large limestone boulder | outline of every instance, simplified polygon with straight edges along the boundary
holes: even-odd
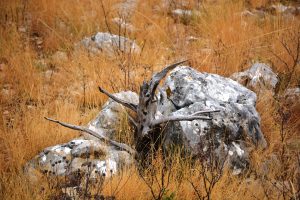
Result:
[[[157,115],[158,119],[162,115],[190,115],[198,111],[205,110],[221,110],[219,112],[212,114],[213,118],[211,121],[198,120],[169,123],[165,131],[166,137],[166,146],[173,144],[182,144],[184,148],[196,156],[204,156],[212,151],[220,160],[227,156],[230,164],[236,175],[248,166],[249,161],[248,157],[249,153],[249,146],[255,146],[266,147],[266,142],[260,128],[260,117],[255,108],[256,100],[256,94],[233,80],[215,74],[201,73],[189,67],[182,66],[174,69],[167,78],[163,86],[163,90],[167,91],[169,98],[169,102],[159,106],[159,110]]]

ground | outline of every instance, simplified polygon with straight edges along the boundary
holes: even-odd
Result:
[[[24,164],[46,147],[67,142],[80,134],[47,122],[43,117],[48,116],[75,124],[84,125],[94,118],[107,98],[98,91],[97,86],[101,86],[112,92],[127,90],[137,91],[140,84],[151,76],[153,72],[163,68],[167,64],[183,59],[188,59],[191,66],[200,71],[214,73],[228,77],[233,73],[247,69],[255,61],[268,63],[280,78],[275,93],[268,91],[258,94],[257,109],[261,117],[261,127],[268,144],[267,149],[254,151],[251,156],[252,163],[249,173],[240,178],[225,172],[212,191],[212,199],[279,199],[297,198],[299,171],[298,173],[300,143],[299,98],[287,103],[282,95],[289,88],[299,87],[300,74],[298,57],[300,34],[299,10],[282,12],[271,5],[300,7],[298,1],[274,1],[268,0],[228,1],[224,0],[206,1],[139,1],[131,13],[123,13],[115,7],[121,1],[91,0],[78,1],[64,0],[43,1],[37,0],[13,0],[0,2],[0,115],[0,199],[43,199],[50,196],[51,191],[45,181],[41,183],[28,182],[23,172]],[[111,179],[104,184],[103,192],[105,196],[114,196],[118,199],[151,199],[152,195],[147,184],[133,168]],[[95,54],[78,45],[83,38],[92,35],[99,31],[122,35],[135,41],[140,47],[140,53],[125,53],[116,49],[112,57],[102,52]],[[165,189],[163,199],[193,199],[198,196],[190,183],[184,179],[177,179],[182,174],[189,175],[188,166],[181,170],[179,163],[173,169],[170,184]],[[112,20],[118,17],[134,26],[122,26]],[[192,11],[183,15],[174,14],[174,9],[183,9]],[[124,133],[129,128],[125,125],[120,127],[120,132]],[[153,188],[156,193],[160,185],[154,181]],[[159,155],[155,166],[160,169],[161,165]],[[158,171],[156,175],[160,181],[161,175]],[[267,172],[262,170],[268,164]],[[275,156],[278,162],[272,160]],[[265,179],[260,179],[263,173]],[[272,180],[279,180],[275,184]]]

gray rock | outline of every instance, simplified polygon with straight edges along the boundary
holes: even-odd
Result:
[[[276,74],[272,71],[271,67],[266,64],[262,63],[255,63],[248,69],[242,72],[234,73],[230,78],[236,81],[250,89],[254,90],[254,91],[258,92],[262,90],[274,90],[278,82],[278,78]]]
[[[176,67],[167,78],[165,83],[162,89],[171,91],[170,99],[173,103],[169,102],[159,106],[157,117],[158,118],[162,115],[190,115],[198,111],[205,110],[220,110],[220,112],[212,114],[214,119],[211,121],[198,120],[169,123],[166,129],[166,147],[175,144],[180,144],[195,156],[200,155],[204,156],[210,152],[208,150],[212,143],[215,145],[213,151],[219,159],[224,159],[224,156],[228,156],[232,168],[235,174],[240,173],[243,169],[247,167],[249,161],[248,156],[248,149],[246,143],[251,142],[255,145],[262,147],[266,147],[266,142],[260,128],[260,118],[255,108],[256,100],[256,94],[231,79],[222,77],[218,75],[198,72],[190,67]]]
[[[36,170],[42,173],[50,175],[61,176],[71,176],[75,172],[91,173],[91,178],[96,178],[96,174],[106,175],[104,176],[108,177],[118,172],[118,170],[133,163],[133,158],[126,152],[120,151],[98,140],[88,140],[79,138],[71,141],[67,143],[61,144],[46,148],[38,155],[33,159],[26,164],[25,170],[28,172],[29,176],[34,176],[32,172]],[[34,180],[35,178],[31,178]]]
[[[112,139],[114,136],[116,125],[118,125],[120,120],[120,114],[126,111],[125,110],[125,109],[121,104],[117,103],[111,99],[109,99],[103,106],[101,112],[96,116],[97,117],[90,122],[89,121],[88,128],[95,131],[96,131],[104,136],[105,136]],[[129,91],[124,91],[126,92],[122,92],[114,94],[117,97],[121,99],[131,103],[138,104],[139,98],[137,94],[133,92]],[[93,138],[95,137],[89,135],[85,135],[86,138]]]
[[[26,170],[31,177],[32,180],[36,180],[34,173],[36,171],[57,176],[71,176],[78,171],[86,173],[91,173],[91,178],[95,178],[100,173],[101,175],[110,176],[117,173],[118,169],[133,163],[133,157],[125,151],[119,151],[113,146],[108,145],[100,141],[94,137],[86,134],[84,139],[78,138],[64,144],[61,144],[46,148],[42,152],[29,162],[26,165]],[[89,128],[107,137],[112,138],[114,137],[116,123],[118,124],[120,120],[120,113],[124,112],[125,108],[121,105],[110,99],[103,105],[102,109],[95,119],[91,121],[88,125]],[[121,92],[114,95],[121,99],[125,100],[132,103],[138,103],[138,95],[130,91],[125,92]]]
[[[129,39],[122,36],[111,34],[107,32],[103,33],[104,32],[99,32],[93,36],[84,38],[81,42],[82,45],[90,51],[90,52],[95,53],[103,52],[111,56],[115,55],[116,50],[117,51],[121,51],[127,53],[139,53],[140,51],[140,47],[133,41]]]

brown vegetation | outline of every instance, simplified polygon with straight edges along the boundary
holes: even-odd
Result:
[[[44,199],[50,195],[51,190],[47,185],[47,181],[36,183],[29,182],[23,174],[22,168],[26,162],[46,147],[67,141],[79,135],[77,132],[53,125],[45,120],[43,116],[51,116],[75,124],[85,124],[95,116],[107,98],[98,91],[97,86],[101,85],[108,90],[114,92],[129,89],[136,91],[144,79],[148,80],[152,73],[166,64],[186,57],[192,66],[201,71],[216,73],[226,76],[249,67],[252,61],[261,61],[271,64],[274,70],[282,78],[274,96],[267,92],[259,94],[257,108],[261,116],[261,126],[268,143],[267,149],[254,151],[251,155],[251,165],[248,173],[241,177],[233,176],[225,171],[210,192],[210,199],[295,199],[299,198],[300,132],[300,111],[299,104],[293,107],[280,96],[287,88],[299,86],[300,74],[298,57],[299,51],[300,26],[299,15],[287,18],[280,14],[266,15],[264,19],[239,14],[246,9],[270,5],[271,1],[264,0],[234,1],[204,1],[200,3],[190,0],[185,7],[194,10],[201,9],[202,15],[194,15],[190,18],[178,19],[171,16],[170,11],[178,6],[180,1],[174,1],[164,9],[160,0],[141,1],[129,21],[138,29],[134,32],[127,32],[111,22],[111,18],[119,15],[112,7],[118,0],[85,0],[81,1],[67,0],[42,1],[38,0],[12,0],[0,2],[0,111],[1,115],[0,126],[0,199]],[[167,171],[159,155],[155,157],[152,167],[144,174],[140,174],[134,169],[130,169],[104,183],[103,195],[114,195],[118,199],[149,199],[153,198],[176,199],[197,199],[197,191],[205,195],[205,189],[201,187],[200,179],[203,165],[199,164],[199,170],[192,173],[188,160],[182,161],[179,154],[172,158],[172,164]],[[143,49],[139,55],[119,53],[113,59],[103,55],[95,56],[82,49],[75,49],[74,45],[84,37],[93,34],[97,31],[109,31],[135,39]],[[123,140],[130,140],[128,124],[120,124],[120,132],[129,137],[119,136]],[[51,56],[57,51],[65,52],[66,58]],[[194,41],[186,41],[189,36],[197,37]],[[279,160],[272,160],[275,154]],[[195,183],[196,190],[189,182]],[[149,185],[149,176],[153,179]]]

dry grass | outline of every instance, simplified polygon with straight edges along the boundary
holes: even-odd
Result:
[[[279,42],[282,37],[289,39],[289,33],[299,29],[299,17],[288,20],[281,16],[266,16],[265,20],[251,17],[242,17],[239,13],[249,6],[258,7],[270,4],[268,0],[232,1],[221,0],[214,3],[207,1],[201,4],[204,14],[186,19],[173,19],[169,11],[177,5],[172,3],[169,7],[163,7],[161,1],[141,1],[130,19],[131,23],[137,28],[137,32],[125,33],[127,37],[134,38],[144,48],[140,55],[122,55],[113,59],[103,55],[93,56],[83,50],[75,50],[73,45],[84,37],[99,31],[111,31],[118,34],[118,27],[110,22],[110,18],[118,16],[113,6],[117,0],[103,2],[109,24],[107,28],[101,1],[88,0],[80,1],[11,0],[0,2],[0,105],[1,118],[0,123],[0,199],[42,199],[48,191],[41,191],[40,184],[28,183],[22,172],[22,165],[45,147],[64,142],[76,137],[78,133],[50,124],[43,119],[44,116],[51,116],[76,124],[85,124],[95,116],[106,98],[98,92],[96,86],[101,85],[111,91],[118,91],[126,89],[136,89],[142,81],[164,65],[182,57],[189,58],[192,65],[199,70],[221,74],[226,76],[246,68],[255,60],[271,63],[275,71],[284,75],[289,70],[270,51],[274,52],[291,65],[292,61]],[[277,112],[279,104],[273,99],[272,94],[259,94],[257,107],[262,119],[261,126],[269,145],[267,149],[251,155],[253,171],[259,176],[263,161],[273,155],[280,155],[282,144],[280,140],[280,126]],[[213,191],[213,199],[263,199],[267,197],[260,181],[247,182],[247,177],[233,177],[226,173]],[[135,170],[131,169],[107,182],[104,189],[105,194],[110,195],[113,190],[117,190],[116,199],[152,199],[149,189]],[[299,152],[299,118],[299,108],[293,108],[292,117],[284,126],[288,136],[286,141],[293,141],[293,148],[289,153],[290,159]],[[180,169],[175,167],[176,173],[172,175],[170,184],[166,195],[175,194],[176,199],[192,199],[196,196],[190,184],[178,181],[176,174]],[[50,56],[58,50],[65,52],[68,59],[56,59]],[[299,71],[296,70],[289,86],[299,85]],[[275,177],[280,170],[280,166],[275,166],[268,176]],[[196,9],[196,1],[188,1],[186,8]],[[189,35],[199,38],[192,42],[186,42]],[[19,30],[23,27],[27,27],[26,33]],[[126,72],[133,74],[129,78],[125,76]],[[273,187],[274,197],[277,193]],[[41,45],[36,41],[41,40]],[[119,133],[125,133],[120,129]]]

